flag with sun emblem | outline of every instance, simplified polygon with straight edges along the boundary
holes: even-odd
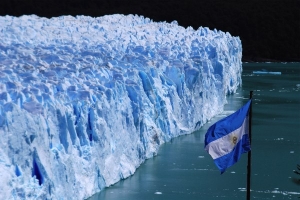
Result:
[[[219,121],[212,125],[208,130],[205,136],[205,149],[211,156],[213,158],[216,165],[223,174],[226,169],[236,163],[240,158],[241,154],[245,153],[251,150],[250,148],[249,129],[249,114],[251,103],[250,99],[244,106],[234,113]]]

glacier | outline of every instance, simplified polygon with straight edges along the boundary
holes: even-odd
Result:
[[[221,31],[200,27],[195,31],[192,27],[184,28],[176,22],[156,22],[143,16],[115,14],[95,18],[87,16],[61,16],[48,19],[32,15],[25,15],[20,17],[0,16],[0,199],[85,199],[107,187],[133,174],[138,167],[147,159],[156,155],[160,145],[180,135],[189,134],[198,129],[214,116],[222,112],[226,101],[226,95],[234,93],[242,83],[242,47],[240,38]]]

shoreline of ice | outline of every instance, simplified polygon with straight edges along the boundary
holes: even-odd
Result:
[[[155,22],[142,16],[132,15],[112,15],[95,18],[83,16],[72,17],[66,16],[48,19],[32,15],[17,17],[5,16],[0,18],[0,177],[0,199],[84,199],[134,173],[137,167],[147,159],[155,155],[160,145],[179,135],[188,134],[198,129],[211,118],[222,111],[226,100],[226,94],[233,93],[241,84],[242,62],[242,48],[240,39],[223,32],[201,27],[197,30],[181,27],[177,23]]]

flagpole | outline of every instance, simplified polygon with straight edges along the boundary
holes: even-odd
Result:
[[[250,183],[251,177],[251,149],[248,153],[248,157],[247,174],[247,200],[250,200],[250,185],[251,181]],[[252,135],[251,136],[252,129],[251,131],[252,127],[252,102],[251,100],[249,115],[249,138],[251,147],[252,149],[252,137],[251,139]],[[250,98],[252,101],[253,92],[254,91],[250,91]]]

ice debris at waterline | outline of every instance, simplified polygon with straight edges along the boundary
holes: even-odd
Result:
[[[112,15],[95,18],[84,16],[64,16],[48,19],[32,15],[19,17],[5,16],[0,19],[0,199],[84,199],[120,180],[133,174],[140,164],[157,153],[159,145],[177,136],[193,132],[215,115],[221,112],[226,101],[226,94],[235,92],[241,82],[242,62],[242,47],[239,37],[233,37],[228,33],[201,27],[197,30],[181,27],[177,23],[155,22],[142,16],[130,15]]]

